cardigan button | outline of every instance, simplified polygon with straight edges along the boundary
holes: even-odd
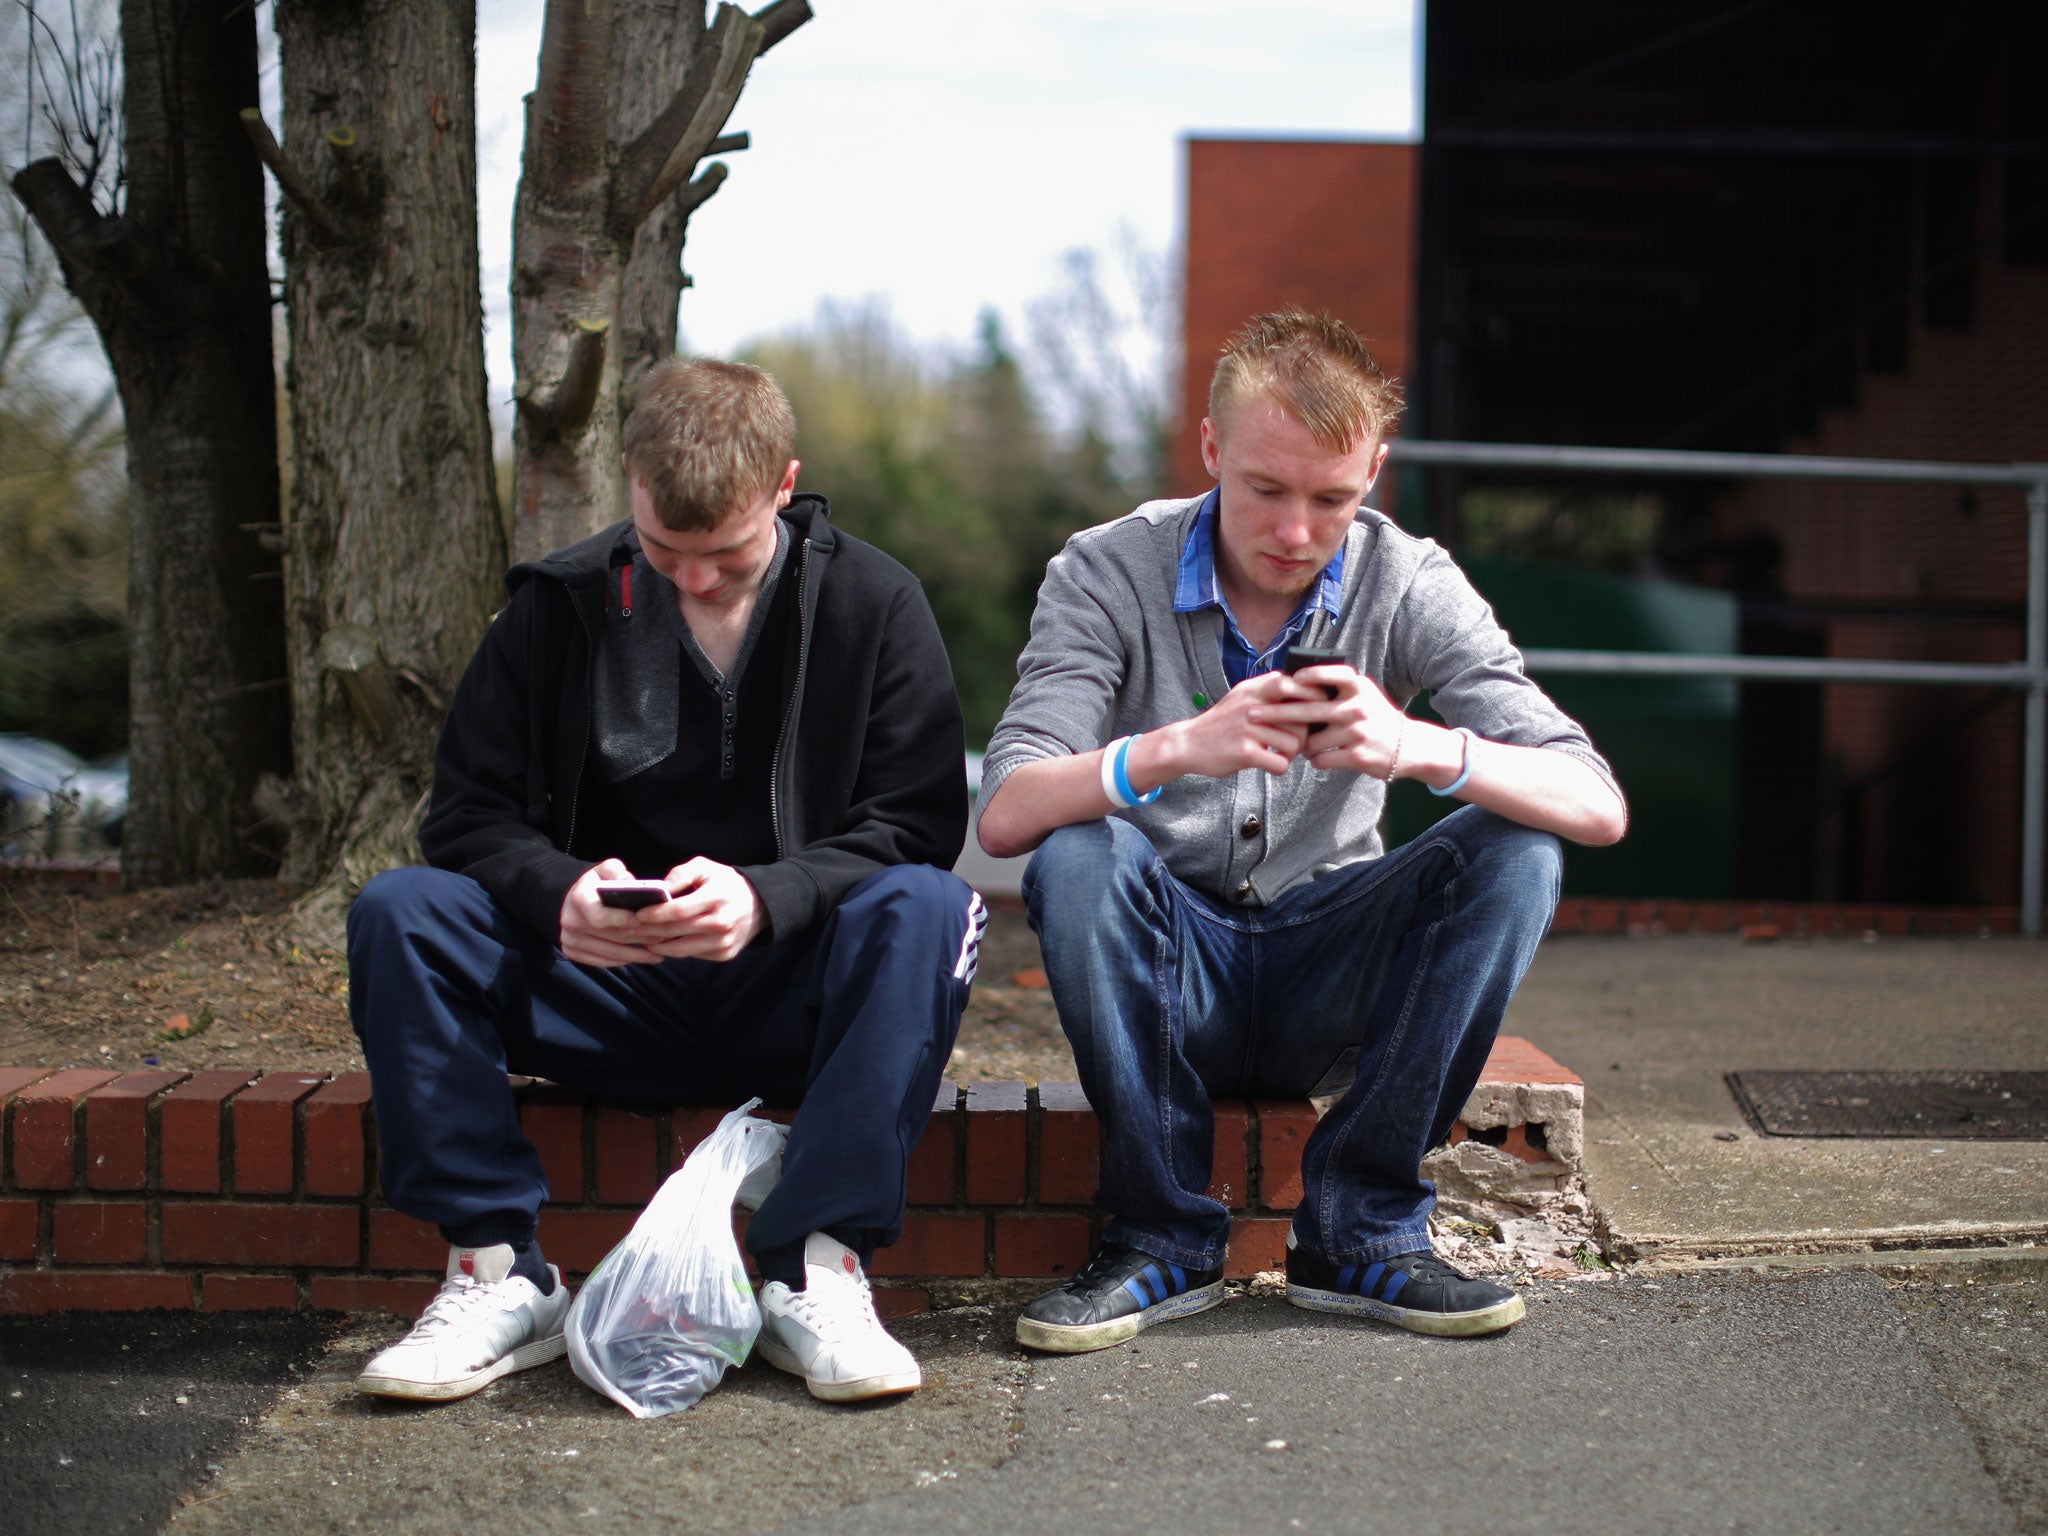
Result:
[[[1247,902],[1252,898],[1254,890],[1252,881],[1248,878],[1240,884],[1235,893],[1235,899],[1241,902]]]
[[[1255,813],[1247,816],[1240,829],[1240,835],[1246,839],[1256,838],[1261,830],[1261,821]]]

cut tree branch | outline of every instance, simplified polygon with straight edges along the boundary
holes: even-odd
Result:
[[[679,199],[680,210],[687,216],[717,192],[729,175],[729,168],[721,163],[714,163],[690,183]]]
[[[754,18],[763,25],[763,40],[758,51],[763,55],[812,18],[814,14],[806,0],[776,0],[755,14]]]
[[[368,180],[362,168],[358,135],[352,127],[343,125],[327,131],[324,137],[334,161],[343,199],[352,209],[361,210],[368,207],[370,200]]]
[[[598,397],[603,371],[609,320],[579,320],[571,345],[569,359],[549,412],[551,426],[558,435],[566,437],[578,432],[590,419]]]
[[[750,135],[745,131],[722,135],[713,140],[706,153],[714,155],[743,151],[750,147]]]
[[[513,399],[535,439],[573,436],[588,422],[594,410],[601,386],[610,321],[601,319],[578,319],[564,372],[551,397],[538,398],[532,379],[519,379],[514,386]]]
[[[112,240],[110,222],[101,216],[58,158],[50,157],[30,163],[11,179],[12,190],[49,240],[75,283],[106,275],[103,257]]]
[[[288,160],[258,107],[244,108],[239,115],[259,158],[268,167],[285,197],[307,218],[322,238],[335,244],[348,239],[348,231]]]
[[[611,190],[614,216],[624,216],[628,229],[636,229],[688,178],[719,135],[738,98],[761,44],[764,24],[733,4],[721,4],[714,22],[692,60],[685,83],[655,120],[622,154]]]

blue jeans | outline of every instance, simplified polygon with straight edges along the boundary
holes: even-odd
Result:
[[[1303,1156],[1304,1197],[1292,1220],[1298,1245],[1337,1262],[1367,1262],[1426,1248],[1434,1187],[1418,1173],[1423,1154],[1444,1140],[1479,1076],[1507,1005],[1555,909],[1562,869],[1559,840],[1469,805],[1378,861],[1355,864],[1293,889],[1269,907],[1243,907],[1202,894],[1174,877],[1141,831],[1117,818],[1059,828],[1037,851],[1024,877],[1025,900],[1084,1089],[1102,1124],[1101,1205],[1113,1216],[1105,1237],[1188,1267],[1213,1268],[1224,1261],[1229,1212],[1205,1194],[1212,1164],[1212,1095],[1291,1098],[1349,1088],[1312,1133]]]
[[[956,876],[925,866],[896,866],[864,879],[817,928],[719,962],[687,959],[601,970],[577,965],[521,927],[469,877],[425,867],[388,871],[369,882],[349,913],[350,1011],[371,1074],[383,1191],[393,1208],[436,1224],[453,1243],[520,1241],[531,1234],[548,1189],[538,1154],[521,1130],[508,1070],[617,1099],[731,1106],[757,1094],[772,1104],[797,1104],[778,1182],[749,1225],[746,1242],[768,1277],[799,1278],[805,1236],[826,1230],[865,1258],[900,1235],[909,1159],[931,1112],[969,992],[983,916],[977,898]]]

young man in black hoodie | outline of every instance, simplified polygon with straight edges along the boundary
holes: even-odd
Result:
[[[967,824],[962,723],[943,645],[917,580],[882,553],[832,528],[822,498],[795,493],[794,419],[773,378],[746,365],[698,361],[662,365],[644,384],[624,434],[632,519],[508,575],[509,596],[459,687],[437,750],[434,792],[420,841],[431,867],[392,871],[369,882],[350,915],[351,1012],[372,1076],[384,1191],[393,1207],[436,1224],[451,1245],[446,1284],[413,1332],[368,1363],[358,1386],[379,1395],[446,1400],[561,1354],[568,1291],[534,1238],[547,1180],[520,1123],[506,1073],[525,1073],[612,1097],[719,1104],[754,1096],[797,1105],[778,1181],[745,1238],[763,1276],[761,1354],[834,1401],[914,1390],[917,1363],[876,1319],[862,1266],[901,1232],[908,1158],[929,1115],[972,980],[985,912],[951,873]],[[603,905],[597,883],[632,877],[661,881],[667,898],[635,911]]]

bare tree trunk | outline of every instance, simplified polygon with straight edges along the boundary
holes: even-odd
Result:
[[[284,147],[256,120],[249,125],[284,189],[293,473],[286,562],[296,775],[285,801],[292,833],[285,874],[312,887],[299,916],[314,937],[338,939],[345,906],[371,874],[418,859],[416,833],[431,778],[434,741],[448,701],[500,598],[507,546],[495,489],[483,359],[476,225],[474,9],[426,0],[303,1],[277,9],[284,99]]]
[[[235,113],[256,94],[256,37],[252,10],[205,0],[123,0],[121,15],[128,202],[119,216],[102,215],[57,159],[38,160],[13,178],[13,188],[56,249],[68,283],[98,328],[125,408],[131,491],[131,795],[124,839],[123,876],[131,887],[186,882],[220,874],[260,872],[275,861],[249,838],[258,778],[289,765],[280,583],[277,557],[258,540],[278,522],[274,378],[261,171]]]
[[[722,163],[692,177],[704,156],[744,147],[744,136],[720,136],[754,59],[811,17],[806,0],[776,0],[755,16],[723,3],[707,27],[696,6],[663,8],[649,0],[547,0],[537,88],[528,101],[527,139],[515,220],[512,298],[516,384],[514,542],[522,559],[567,544],[621,515],[618,472],[619,430],[633,390],[649,366],[673,351],[681,249],[688,217],[725,179]]]

